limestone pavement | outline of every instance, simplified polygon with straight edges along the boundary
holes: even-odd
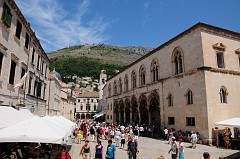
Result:
[[[139,139],[139,153],[137,158],[140,159],[156,159],[161,155],[166,159],[171,159],[170,153],[169,155],[168,153],[169,148],[170,150],[170,145],[165,141],[151,138],[141,137]],[[192,145],[189,143],[184,143],[185,147],[185,155],[186,159],[203,159],[202,155],[204,151],[205,152],[209,152],[211,157],[211,159],[217,159],[220,157],[227,157],[233,159],[235,159],[230,157],[230,156],[240,152],[237,150],[230,150],[220,149],[213,146],[209,146],[203,145],[198,144],[196,149],[188,148]],[[83,141],[81,144],[72,143],[72,146],[70,151],[69,152],[73,159],[83,159],[81,158],[83,157],[79,156],[79,152],[84,143]],[[116,159],[128,159],[126,148],[127,148],[126,143],[124,149],[117,148],[116,155]],[[91,152],[91,159],[94,159],[94,150],[96,143],[97,142],[90,142]],[[107,142],[108,141],[103,139],[102,144],[104,148],[104,153],[106,152]]]

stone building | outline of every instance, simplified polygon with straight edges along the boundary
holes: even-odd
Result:
[[[76,118],[79,119],[92,119],[95,117],[93,117],[97,112],[98,105],[99,101],[99,92],[87,92],[80,94],[76,95]]]
[[[60,114],[66,118],[70,120],[76,119],[75,118],[75,105],[76,99],[73,95],[73,88],[72,88],[68,86],[67,85],[67,84],[62,82],[61,85],[61,99],[60,106],[61,104],[60,110]]]
[[[49,82],[49,90],[48,103],[47,108],[46,115],[52,116],[57,115],[61,115],[61,91],[62,87],[61,82],[62,84],[62,79],[61,75],[57,72],[56,72],[54,68],[54,70],[50,72],[48,76]]]
[[[202,23],[198,23],[155,49],[146,55],[131,64],[107,80],[107,84],[104,88],[103,96],[106,96],[106,122],[118,122],[137,123],[153,125],[162,129],[165,127],[170,128],[172,127],[178,130],[198,131],[203,139],[208,139],[212,138],[212,130],[215,126],[215,122],[238,116],[240,115],[240,100],[239,96],[240,92],[240,34],[232,31]]]
[[[0,3],[0,14],[1,18],[0,29],[1,29],[0,34],[0,101],[1,105],[7,106],[20,107],[26,107],[30,110],[36,115],[41,116],[45,115],[47,100],[47,92],[48,84],[47,75],[49,71],[49,64],[50,62],[33,30],[31,29],[30,25],[26,20],[16,4],[13,0],[2,0]],[[25,80],[22,88],[15,89],[14,87],[24,75],[27,71],[27,76]]]

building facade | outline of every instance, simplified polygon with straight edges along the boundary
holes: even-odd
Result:
[[[47,100],[47,92],[48,84],[47,75],[49,71],[49,64],[50,62],[41,45],[38,39],[16,4],[13,0],[2,0],[0,3],[0,13],[1,17],[0,32],[0,95],[0,101],[1,105],[7,106],[20,107],[26,107],[32,112],[36,115],[41,116],[45,115]],[[15,89],[14,87],[24,75],[27,72],[27,76],[24,82],[23,87]]]
[[[107,80],[107,84],[103,89],[103,94],[106,98],[106,122],[135,123],[154,125],[162,129],[165,127],[186,131],[195,131],[199,132],[202,138],[207,140],[213,137],[212,129],[215,127],[214,123],[223,120],[239,116],[240,114],[240,100],[239,96],[240,92],[240,34],[232,31],[202,23],[198,23],[160,46],[128,66]]]
[[[75,108],[76,104],[75,106],[76,99],[73,95],[73,90],[72,88],[67,86],[66,84],[62,82],[61,85],[61,108],[60,112],[61,112],[60,114],[66,118],[70,120],[76,119],[75,118]]]
[[[76,118],[79,119],[92,119],[95,117],[93,117],[97,112],[98,105],[99,101],[99,92],[87,92],[80,94],[76,95]]]

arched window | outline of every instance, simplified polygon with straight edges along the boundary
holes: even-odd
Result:
[[[120,76],[119,81],[119,94],[123,93],[122,92],[122,78]]]
[[[169,94],[168,97],[168,106],[173,106],[173,98],[172,94]]]
[[[108,94],[110,98],[111,95],[111,84],[109,84],[108,89]]]
[[[128,75],[126,73],[124,80],[124,90],[127,91],[128,91]]]
[[[226,87],[224,87],[224,86],[220,88],[220,99],[221,103],[227,103],[227,95],[228,95]]]
[[[157,60],[153,60],[151,64],[151,72],[152,80],[153,82],[158,80],[158,64]]]
[[[174,70],[175,75],[182,73],[183,73],[183,56],[181,51],[179,50],[181,49],[175,49],[174,53],[173,51],[173,56]]]
[[[107,106],[107,110],[109,110],[109,103]]]
[[[188,90],[186,96],[187,94],[187,103],[188,105],[193,104],[193,94],[191,90]]]
[[[132,81],[132,87],[133,89],[136,88],[136,75],[135,71],[132,71],[131,79]]]
[[[143,85],[145,85],[145,73],[146,75],[145,67],[142,65],[140,68],[139,72],[140,78],[140,83],[141,87]]]
[[[114,95],[118,94],[117,93],[117,81],[115,79],[113,87],[114,91]]]

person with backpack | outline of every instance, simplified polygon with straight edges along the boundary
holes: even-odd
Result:
[[[60,152],[56,155],[55,159],[71,159],[71,158],[70,154],[66,151],[66,146],[61,145],[63,146],[60,147]]]
[[[130,159],[137,159],[137,154],[139,153],[138,148],[138,144],[135,139],[134,141],[132,137],[130,137],[128,143],[127,153],[129,158]]]
[[[108,140],[108,144],[106,154],[106,159],[116,159],[116,149],[115,145],[112,144],[112,140]]]
[[[99,142],[98,140],[98,143],[95,148],[95,159],[103,159],[103,147],[100,140]]]

